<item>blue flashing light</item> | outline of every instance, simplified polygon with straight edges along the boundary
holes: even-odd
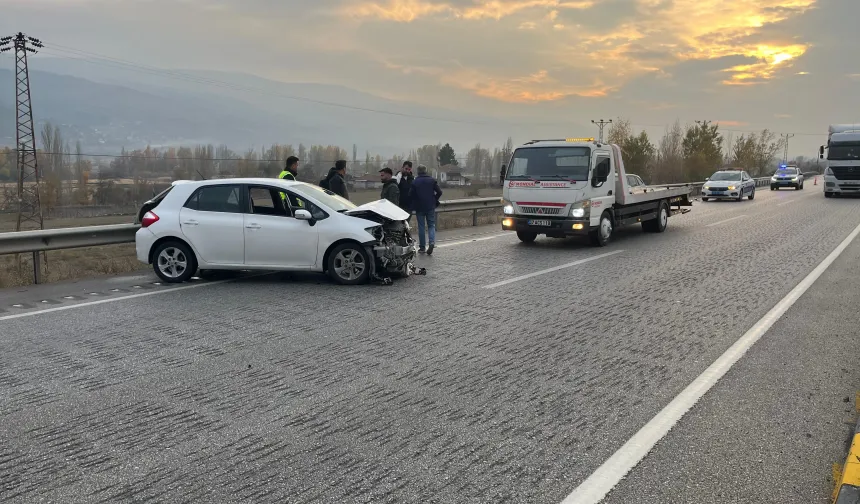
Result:
[[[780,168],[786,168],[786,165],[782,164],[781,166],[780,164]]]

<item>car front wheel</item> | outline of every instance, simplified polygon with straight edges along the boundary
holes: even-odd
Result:
[[[159,245],[153,255],[153,268],[157,276],[163,281],[169,283],[180,283],[188,281],[196,273],[197,267],[197,261],[191,249],[186,245],[178,241],[169,241]]]
[[[356,243],[346,243],[338,246],[333,250],[329,256],[328,263],[328,272],[332,279],[338,283],[344,285],[355,285],[367,283],[371,271],[370,259],[362,246]]]

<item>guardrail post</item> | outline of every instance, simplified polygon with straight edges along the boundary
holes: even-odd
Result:
[[[42,276],[41,265],[40,252],[34,251],[32,253],[33,259],[34,279],[34,283],[38,284],[42,283]]]
[[[472,225],[473,227],[478,225],[478,222],[477,209],[475,209],[473,210],[472,221]]]

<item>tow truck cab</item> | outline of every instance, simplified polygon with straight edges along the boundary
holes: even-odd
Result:
[[[860,194],[860,125],[843,124],[841,125],[830,125],[828,133],[828,142],[826,148],[826,166],[824,174],[824,188],[825,198],[845,194]],[[825,146],[821,146],[819,150],[819,159],[825,159]]]
[[[503,188],[504,216],[502,220],[502,230],[515,231],[522,242],[533,242],[539,234],[559,238],[571,236],[589,236],[593,244],[604,247],[608,242],[615,227],[640,222],[646,231],[661,232],[665,230],[668,217],[676,213],[686,213],[691,205],[692,186],[670,187],[647,186],[631,189],[624,167],[620,148],[616,145],[596,142],[591,137],[551,140],[532,140],[515,149],[509,162]]]

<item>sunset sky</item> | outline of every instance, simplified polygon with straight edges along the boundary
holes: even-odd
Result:
[[[146,64],[174,68],[235,70],[287,81],[336,83],[389,98],[439,106],[510,121],[588,124],[588,131],[559,131],[559,135],[597,134],[588,120],[624,116],[656,137],[677,117],[683,122],[709,118],[738,133],[767,127],[781,133],[795,133],[790,150],[793,155],[811,155],[824,140],[828,123],[860,122],[860,0],[224,0],[0,0],[2,32],[23,30],[53,43]]]

